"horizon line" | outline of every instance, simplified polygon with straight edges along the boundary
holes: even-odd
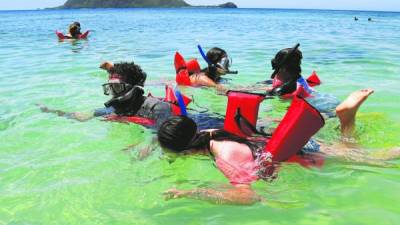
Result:
[[[227,9],[231,10],[244,9],[258,9],[279,10],[316,10],[337,11],[346,11],[367,12],[378,12],[395,13],[399,13],[400,11],[386,10],[361,9],[339,9],[317,8],[279,8],[273,7],[275,8],[259,7],[249,7],[227,8],[210,7],[198,6],[193,6],[191,7],[134,7],[126,8],[128,7],[120,8],[73,8],[59,9],[56,7],[52,8],[48,8],[26,9],[0,9],[0,11],[29,11],[62,10],[72,10],[93,9],[191,9],[195,8],[210,9]]]

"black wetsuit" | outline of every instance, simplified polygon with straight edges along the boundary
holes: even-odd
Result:
[[[152,97],[144,97],[144,101],[140,107],[133,116],[136,116],[151,119],[156,121],[154,128],[156,129],[168,118],[173,115],[171,103]],[[224,119],[222,117],[213,115],[206,113],[199,113],[195,114],[189,114],[188,116],[192,118],[197,124],[199,130],[210,129],[219,129],[223,128],[224,123]],[[96,109],[93,115],[97,117],[102,116],[106,116],[115,113],[115,109],[112,107]],[[120,114],[123,116],[125,114]],[[132,113],[128,113],[128,115]]]

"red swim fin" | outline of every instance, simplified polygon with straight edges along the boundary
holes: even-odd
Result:
[[[176,71],[176,83],[179,85],[183,85],[190,86],[191,84],[191,82],[189,76],[189,72],[187,68],[186,63],[183,57],[180,53],[176,52],[174,59],[174,64]]]
[[[192,59],[188,61],[187,60],[186,65],[187,69],[189,73],[199,73],[201,70],[200,64],[198,63],[197,59]]]
[[[238,114],[245,119],[246,123],[255,128],[257,122],[259,107],[260,103],[265,99],[264,95],[243,92],[233,91],[228,91],[228,101],[225,119],[224,124],[224,130],[241,137],[245,137],[249,135],[245,129],[250,128],[247,126],[241,129],[241,123],[237,121]]]
[[[324,120],[320,113],[302,98],[295,96],[286,114],[276,129],[266,146],[265,150],[271,153],[274,161],[285,161],[298,153],[302,149],[312,136],[318,132],[324,125]]]
[[[175,69],[177,73],[182,69],[186,69],[186,63],[182,55],[178,52],[176,52],[174,59],[174,63]]]
[[[313,72],[306,80],[308,84],[308,85],[312,87],[317,86],[321,84],[321,81],[318,76],[316,72],[314,70]]]

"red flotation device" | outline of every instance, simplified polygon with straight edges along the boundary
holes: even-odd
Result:
[[[171,108],[172,106],[172,111],[174,115],[181,115],[182,113],[180,106],[179,106],[177,97],[172,87],[171,87],[167,85],[166,88],[166,96],[164,99],[164,101],[171,103],[172,103]],[[192,100],[192,99],[184,95],[182,95],[185,106],[187,106]]]
[[[306,154],[303,156],[297,154],[317,131],[324,126],[324,120],[320,113],[302,98],[295,96],[292,103],[284,117],[270,138],[266,138],[266,144],[265,151],[272,153],[272,159],[277,162],[296,162],[306,167],[315,166],[319,167],[323,165],[325,159],[312,156]],[[241,137],[248,137],[257,132],[255,128],[257,121],[259,106],[261,102],[265,99],[265,95],[234,91],[228,91],[228,103],[224,125],[224,130]]]
[[[154,120],[146,118],[135,116],[127,116],[109,115],[111,116],[107,116],[105,120],[108,121],[126,123],[133,123],[138,124],[144,126],[153,126],[157,123]]]
[[[245,137],[249,136],[251,131],[246,132],[246,128],[249,128],[248,124],[242,124],[243,119],[247,121],[252,127],[256,127],[257,120],[258,116],[259,106],[261,102],[265,99],[265,96],[263,95],[251,93],[234,91],[229,91],[227,95],[228,95],[228,105],[225,118],[224,125],[224,130],[241,137]]]
[[[272,135],[266,146],[265,150],[271,153],[274,161],[280,161],[278,162],[286,161],[297,154],[306,144],[310,139],[314,135],[324,126],[324,120],[320,113],[306,101],[302,98],[294,97],[290,106],[286,114]]]
[[[312,87],[317,86],[321,84],[321,81],[316,72],[317,71],[313,71],[312,73],[306,80],[308,84],[308,85]]]
[[[57,37],[61,40],[68,39],[73,39],[73,38],[66,36],[61,32],[57,31],[56,32]],[[88,31],[84,32],[84,33],[80,35],[78,39],[86,39],[88,36],[90,32],[91,31]]]
[[[125,116],[111,115],[106,117],[107,122],[108,121],[118,122],[129,123],[133,123],[138,124],[144,126],[152,126],[156,124],[156,121],[151,119],[142,117],[134,116]],[[181,109],[178,104],[178,100],[173,88],[170,86],[166,85],[166,97],[162,99],[163,98],[159,99],[162,100],[171,104],[171,110],[173,115],[180,115],[182,114]],[[182,95],[185,106],[186,106],[193,100],[188,97],[184,95]],[[151,94],[148,95],[151,96]]]
[[[180,85],[191,86],[190,77],[189,79],[190,74],[195,73],[199,73],[201,70],[200,65],[197,60],[198,59],[193,59],[186,62],[182,55],[178,52],[176,52],[174,59],[174,64],[176,72],[176,81],[178,85]]]

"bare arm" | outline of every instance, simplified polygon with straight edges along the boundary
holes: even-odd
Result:
[[[206,75],[204,73],[200,73],[198,74],[194,74],[190,76],[191,83],[195,85],[196,86],[201,86],[216,87],[217,85],[217,83],[216,83]]]
[[[234,188],[227,191],[217,191],[217,190],[201,188],[202,189],[184,190],[170,189],[164,193],[166,200],[181,198],[186,198],[200,200],[209,202],[215,204],[221,204],[244,205],[251,205],[262,200],[263,199],[252,190],[250,185],[242,185]]]
[[[69,119],[73,119],[82,122],[87,121],[93,118],[94,118],[94,113],[85,113],[73,112],[71,113],[62,111],[62,110],[49,109],[47,106],[42,105],[38,105],[41,111],[45,113],[53,113],[61,117],[65,117]]]

